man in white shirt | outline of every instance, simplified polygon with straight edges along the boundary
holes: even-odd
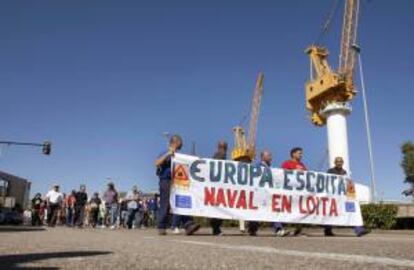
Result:
[[[53,227],[57,224],[56,223],[58,215],[58,210],[60,209],[63,199],[63,195],[59,190],[59,185],[55,184],[51,190],[46,194],[46,200],[47,204],[48,214],[47,218],[48,226]]]
[[[140,205],[139,204],[139,192],[137,186],[133,186],[132,191],[128,193],[126,197],[127,203],[127,209],[128,213],[127,224],[128,229],[130,229],[136,226],[132,226],[136,224],[139,218],[137,217]]]

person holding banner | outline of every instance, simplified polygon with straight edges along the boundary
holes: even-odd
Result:
[[[343,168],[344,162],[343,158],[341,157],[336,157],[334,161],[334,167],[331,168],[326,172],[330,174],[341,175],[348,175],[347,171]],[[355,228],[354,226],[354,231],[357,237],[360,237],[369,233],[363,226],[356,226]],[[333,232],[332,231],[332,226],[328,226],[330,225],[324,227],[324,235],[329,237],[330,236],[335,236]]]
[[[178,151],[182,148],[183,142],[181,136],[175,134],[170,138],[168,151],[164,152],[156,159],[155,163],[156,169],[157,167],[156,173],[159,178],[160,198],[160,207],[158,213],[158,225],[159,235],[166,235],[166,232],[168,220],[168,216],[170,207],[169,203],[170,197],[170,191],[172,178],[171,163],[171,159],[174,155],[176,151]],[[200,225],[195,223],[190,216],[182,216],[182,220],[187,235],[191,235],[199,229]]]
[[[213,155],[213,159],[224,160],[228,159],[227,158],[227,151],[228,145],[226,141],[222,140],[218,142],[217,148],[217,152]],[[210,220],[210,223],[212,230],[213,235],[222,235],[221,227],[222,221],[221,219],[214,218]]]
[[[268,150],[263,150],[260,155],[261,159],[260,162],[258,162],[256,166],[262,166],[271,169],[272,161],[272,153]],[[274,225],[276,236],[283,237],[289,235],[289,232],[285,231],[281,223],[277,222]],[[256,235],[257,231],[259,227],[259,222],[249,222],[248,229],[249,234],[252,235]]]
[[[272,161],[272,153],[268,150],[263,150],[260,155],[261,159],[261,161],[256,165],[258,166],[262,166],[271,169]],[[276,221],[273,225],[276,235],[276,236],[283,237],[289,235],[289,232],[285,231],[281,223],[277,222]],[[256,227],[258,228],[259,223],[255,222],[250,222],[249,225],[249,229],[253,229]]]
[[[281,168],[287,170],[291,170],[306,171],[307,167],[302,162],[303,153],[303,149],[300,147],[295,147],[291,149],[290,154],[291,159],[288,160],[282,163]],[[274,223],[274,228],[276,232],[281,231],[283,231],[283,224],[278,222]],[[297,225],[293,233],[293,236],[296,236],[302,233],[302,227],[301,225]]]
[[[272,155],[270,151],[268,150],[263,150],[260,155],[261,159],[260,162],[257,163],[256,166],[262,166],[268,168],[272,167],[271,166],[272,159]],[[257,232],[260,226],[260,223],[255,221],[250,221],[248,224],[248,232],[250,236],[256,236],[257,234]]]

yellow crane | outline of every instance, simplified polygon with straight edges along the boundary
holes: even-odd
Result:
[[[345,7],[343,21],[340,53],[338,71],[333,71],[327,60],[329,54],[328,50],[324,47],[316,45],[311,45],[306,51],[310,58],[311,62],[311,80],[307,82],[305,86],[306,96],[306,107],[310,113],[310,117],[313,124],[317,126],[322,126],[326,124],[326,118],[321,112],[327,105],[331,103],[351,101],[355,97],[356,92],[353,80],[353,73],[355,62],[355,55],[356,51],[353,47],[356,41],[358,21],[359,5],[359,0],[345,0]],[[317,75],[313,78],[312,76],[314,70]]]
[[[257,125],[259,113],[263,90],[263,86],[264,76],[263,72],[260,72],[257,78],[252,103],[250,119],[248,134],[248,139],[246,142],[246,136],[243,127],[239,126],[234,127],[233,130],[235,140],[234,143],[234,147],[232,153],[232,159],[238,161],[248,162],[252,162],[255,158],[256,154],[256,141]]]

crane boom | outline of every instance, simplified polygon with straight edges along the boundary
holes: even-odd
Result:
[[[248,148],[255,153],[256,147],[256,143],[257,125],[259,113],[261,102],[263,90],[263,84],[264,76],[263,72],[260,72],[257,79],[255,88],[254,93],[251,110],[251,116],[249,125],[248,142]]]
[[[355,63],[355,51],[351,46],[356,43],[357,33],[358,18],[359,8],[359,0],[347,0],[345,3],[345,7],[343,21],[342,30],[341,45],[341,49],[339,59],[339,66],[338,70],[339,74],[352,75]]]
[[[257,125],[258,119],[262,96],[263,90],[263,86],[264,76],[263,72],[260,72],[256,81],[251,108],[251,114],[250,118],[249,127],[248,140],[246,141],[245,133],[243,127],[237,126],[233,128],[234,136],[234,147],[232,153],[232,159],[238,161],[247,162],[251,162],[255,159],[256,153],[256,141]]]

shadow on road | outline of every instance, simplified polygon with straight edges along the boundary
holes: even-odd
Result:
[[[0,226],[0,233],[5,232],[22,232],[39,231],[43,231],[46,229],[42,227],[37,227],[19,226]]]
[[[295,236],[291,234],[292,235],[285,236],[282,238],[308,238],[306,237],[313,238],[329,238],[333,239],[338,238],[350,238],[348,237],[355,238],[355,234],[351,234],[337,233],[332,237],[328,237],[326,236],[322,233],[302,233],[302,234]],[[243,237],[264,238],[279,238],[281,237],[277,237],[274,233],[260,233],[254,236],[250,236],[246,233],[228,233],[224,232],[221,237]],[[192,236],[203,237],[216,237],[218,236],[214,236],[210,233],[196,233]],[[178,235],[181,236],[183,235]]]
[[[85,257],[90,256],[105,255],[110,254],[113,252],[101,251],[72,251],[74,252],[68,251],[70,252],[63,252],[41,253],[15,254],[13,255],[0,255],[0,270],[40,270],[38,269],[56,270],[60,267],[30,267],[20,266],[20,264],[34,262],[34,261],[50,259],[59,258],[59,259],[75,257]]]

